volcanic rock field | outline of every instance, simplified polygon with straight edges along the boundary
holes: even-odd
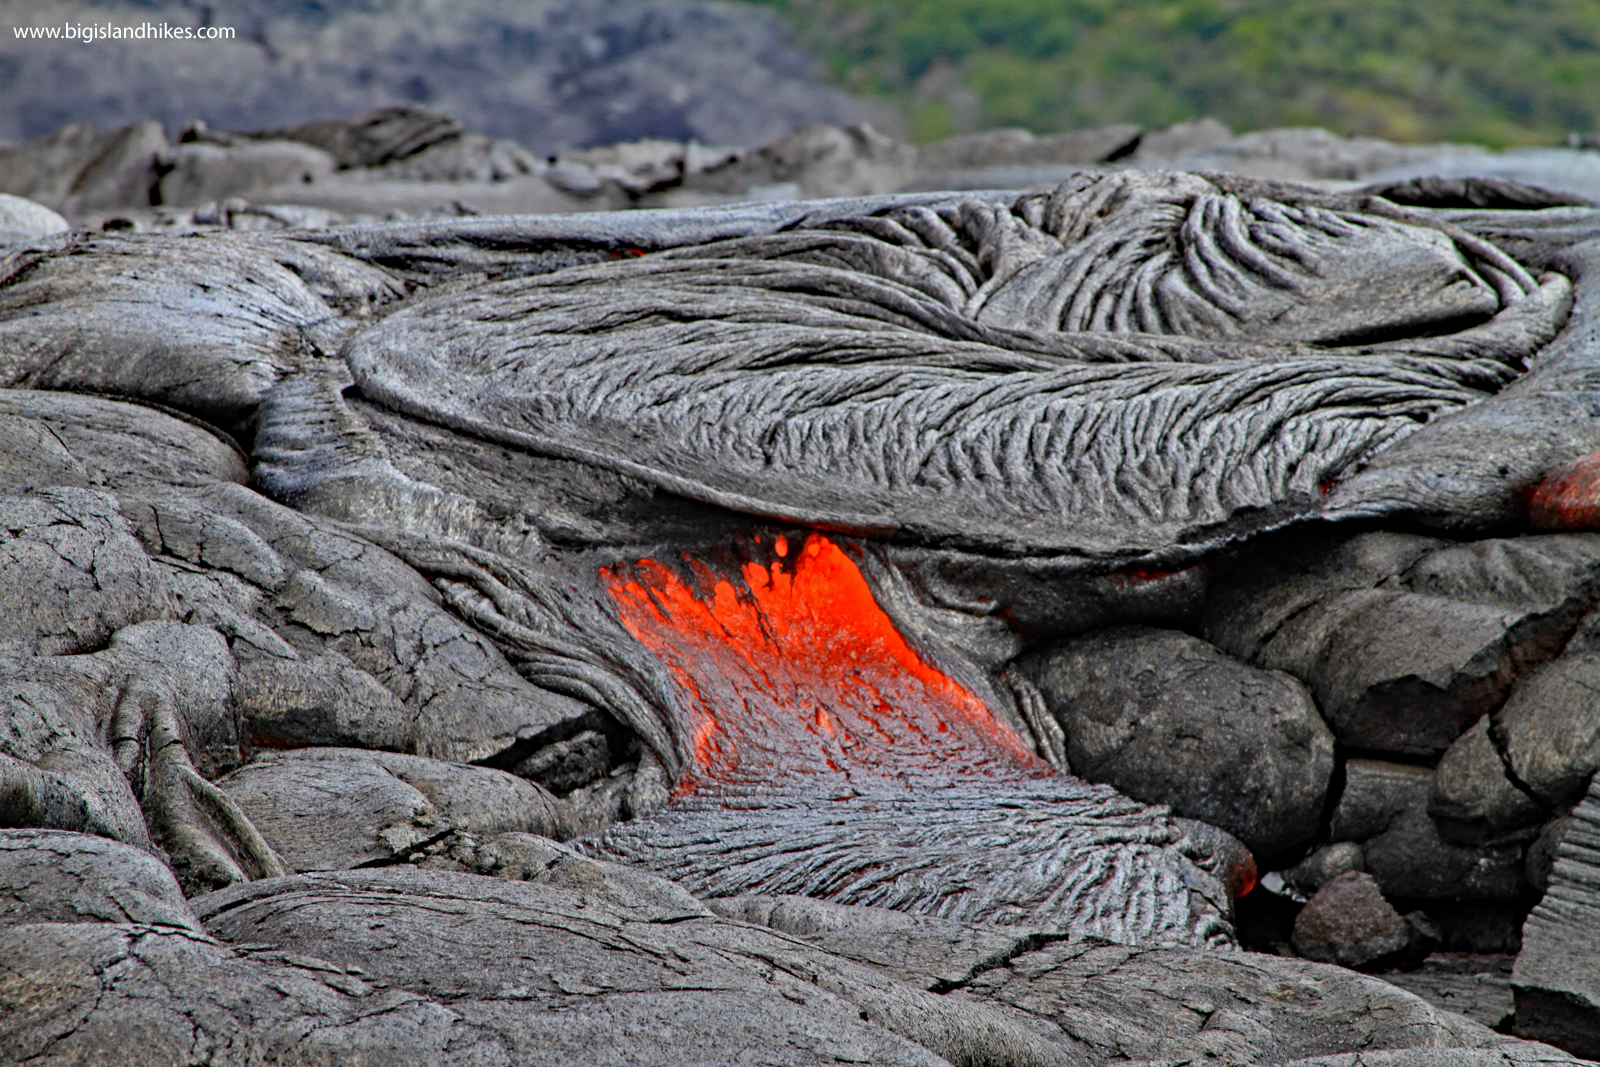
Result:
[[[1262,1064],[1334,1067],[1557,1064],[1600,1055],[1600,234],[1600,209],[1577,193],[1491,176],[1361,178],[1423,158],[1302,130],[1235,137],[1215,124],[901,145],[866,127],[810,127],[753,153],[658,141],[541,159],[419,107],[251,134],[73,127],[1,152],[0,391],[0,1062],[24,1064]]]

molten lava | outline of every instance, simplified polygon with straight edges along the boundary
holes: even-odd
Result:
[[[1578,458],[1553,471],[1536,486],[1526,504],[1529,523],[1539,529],[1562,530],[1600,530],[1600,452],[1594,452]]]
[[[721,566],[689,560],[695,590],[672,568],[649,559],[600,571],[628,630],[658,657],[685,692],[683,735],[692,738],[691,765],[679,785],[678,794],[807,778],[826,788],[889,784],[936,786],[975,776],[1036,779],[1053,773],[977,696],[919,656],[904,640],[874,598],[859,569],[837,544],[813,532],[791,560],[788,540],[776,537],[768,560]]]

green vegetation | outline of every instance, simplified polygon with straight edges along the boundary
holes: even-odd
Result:
[[[911,134],[920,141],[993,126],[1020,125],[1040,133],[1127,120],[1153,127],[1210,113],[1239,130],[1305,124],[1402,141],[1467,140],[1497,145],[1555,143],[1569,131],[1600,131],[1600,0],[1102,0],[751,0],[779,9],[827,60],[842,85],[885,100],[905,114]]]

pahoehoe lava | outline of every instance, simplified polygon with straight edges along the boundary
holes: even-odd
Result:
[[[1044,1009],[1005,976],[1072,973],[1083,937],[1135,968],[1235,945],[1232,897],[1255,883],[1248,847],[1286,854],[1337,824],[1380,862],[1411,847],[1465,865],[1514,841],[1519,859],[1472,868],[1487,900],[1523,893],[1523,858],[1582,774],[1563,763],[1532,785],[1516,777],[1523,684],[1578,685],[1600,637],[1594,458],[1600,450],[1595,228],[1590,209],[1444,211],[1227,175],[1083,173],[1049,193],[897,196],[817,204],[556,219],[476,219],[283,235],[61,235],[0,257],[0,571],[11,590],[0,618],[0,804],[19,850],[78,849],[75,869],[141,886],[110,932],[47,931],[52,953],[170,976],[220,966],[266,1018],[301,1019],[274,998],[301,995],[332,1033],[361,1030],[371,977],[390,949],[434,953],[434,937],[387,935],[470,913],[485,925],[455,932],[488,969],[389,1004],[408,1048],[449,1046],[467,1025],[510,1035],[506,1002],[549,996],[585,1034],[579,998],[639,993],[603,962],[635,949],[707,994],[691,1010],[755,1020],[753,974],[818,996],[866,1058],[894,1062],[1103,1062],[1111,1038],[1038,1036]],[[1091,783],[1078,753],[1190,751],[1185,707],[1149,709],[1130,697],[1161,647],[1212,688],[1259,697],[1262,721],[1215,744],[1268,744],[1304,794],[1241,815],[1226,806],[1146,796],[1115,760]],[[775,948],[782,909],[804,916],[784,936],[839,939],[867,914],[914,945],[972,940],[970,964],[902,990],[866,948]],[[1450,661],[1425,679],[1447,725],[1406,723],[1392,707],[1424,671],[1341,640],[1343,621],[1383,611],[1418,622],[1416,647]],[[576,960],[571,973],[527,975],[496,924],[521,925]],[[1414,1040],[1488,1048],[1495,1039],[1428,1016]],[[366,837],[290,846],[286,825],[316,837],[323,805]],[[1486,801],[1462,786],[1486,766],[1504,788]],[[290,975],[338,959],[313,997]],[[196,908],[138,857],[164,857]],[[1109,663],[1060,686],[1052,663]],[[1292,1059],[1346,1050],[1295,1036]],[[1283,961],[1240,984],[1295,982]],[[489,892],[461,871],[524,879]],[[1437,640],[1423,622],[1467,620]],[[1529,526],[1562,532],[1503,546]],[[1104,627],[1101,645],[1062,641]],[[247,955],[269,939],[283,959]]]

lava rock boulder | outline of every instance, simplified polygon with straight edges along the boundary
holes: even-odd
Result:
[[[1308,959],[1355,968],[1369,967],[1396,957],[1407,949],[1415,939],[1412,927],[1383,896],[1375,880],[1363,872],[1349,871],[1330,881],[1314,895],[1296,919],[1292,943],[1297,953]]]
[[[1018,666],[1035,682],[1067,736],[1067,756],[1074,773],[1147,802],[1169,804],[1178,814],[1210,823],[1232,833],[1254,851],[1268,856],[1300,843],[1314,831],[1333,769],[1333,738],[1304,686],[1284,673],[1247,667],[1199,639],[1174,631],[1126,625],[1071,639],[1031,654]]]

